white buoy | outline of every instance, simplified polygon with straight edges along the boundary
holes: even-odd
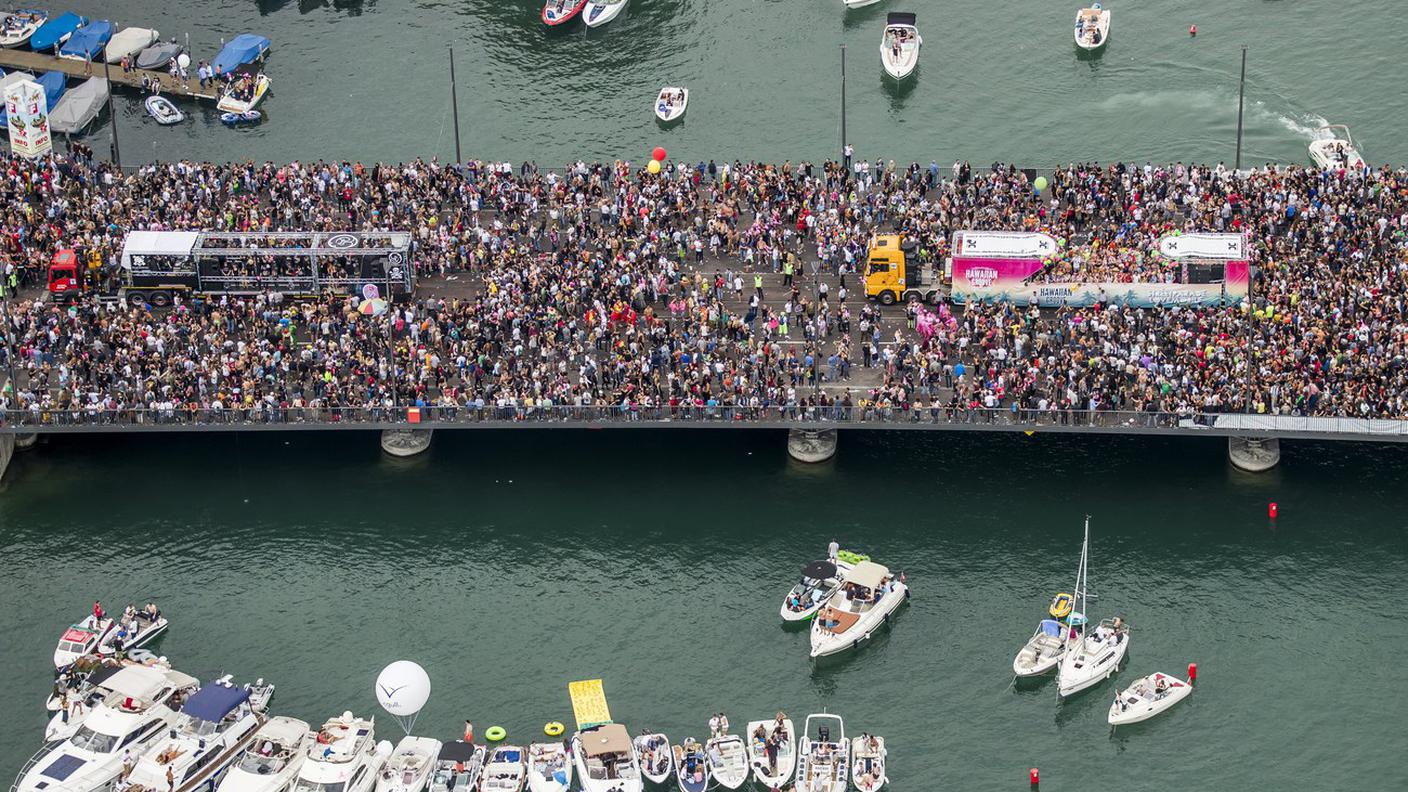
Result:
[[[1228,437],[1228,456],[1233,466],[1243,471],[1254,473],[1266,472],[1276,466],[1280,459],[1279,438],[1262,438]]]
[[[381,437],[381,446],[384,452],[396,457],[410,457],[421,453],[427,450],[431,442],[433,430],[425,429],[394,429],[383,431]]]
[[[836,453],[838,442],[836,429],[809,430],[805,429],[789,429],[787,448],[789,455],[799,461],[809,463],[820,463],[832,458]]]

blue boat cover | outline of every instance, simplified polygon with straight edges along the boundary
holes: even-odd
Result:
[[[238,67],[252,62],[269,49],[271,45],[270,39],[253,34],[245,33],[235,37],[225,45],[212,62],[212,66],[218,76],[232,71]]]
[[[1040,626],[1042,630],[1046,635],[1059,638],[1062,633],[1062,625],[1057,621],[1049,619],[1045,619],[1040,622]]]
[[[84,759],[65,753],[46,767],[40,774],[61,782],[65,780],[76,770],[84,765]]]
[[[48,20],[35,31],[30,40],[30,46],[36,51],[46,51],[52,49],[63,37],[68,35],[87,22],[87,18],[72,12],[67,12]]]
[[[223,683],[212,682],[203,686],[188,699],[180,711],[184,714],[210,722],[218,722],[249,698],[250,692],[243,687],[229,686]]]
[[[65,91],[67,76],[64,72],[55,70],[46,72],[35,81],[44,89],[46,96],[49,111],[52,111]]]
[[[111,38],[114,30],[112,22],[106,20],[96,20],[77,29],[70,38],[60,49],[60,54],[89,59],[95,58]]]

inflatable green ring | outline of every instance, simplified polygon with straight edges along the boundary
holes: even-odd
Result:
[[[503,740],[507,735],[506,730],[499,726],[490,726],[485,733],[485,737],[488,741],[495,742]]]
[[[554,737],[559,737],[564,733],[565,727],[561,722],[553,721],[545,724],[543,731],[547,736]]]

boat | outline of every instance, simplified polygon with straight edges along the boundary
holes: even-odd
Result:
[[[249,747],[220,780],[215,792],[282,792],[290,783],[306,758],[308,746],[313,736],[306,721],[286,716],[276,716],[265,721],[255,733]]]
[[[146,700],[152,703],[165,705],[172,695],[189,696],[198,686],[198,682],[190,677],[188,687],[168,683],[167,668],[156,668],[133,664],[99,665],[89,674],[78,688],[61,697],[45,730],[45,741],[50,742],[67,739],[75,734],[89,713],[93,712],[102,702],[115,694],[135,700]]]
[[[693,737],[685,739],[684,743],[673,747],[674,764],[678,787],[683,792],[705,792],[710,783],[709,763],[702,747]]]
[[[477,785],[486,754],[486,747],[460,741],[443,742],[436,758],[433,771],[428,787],[430,792],[470,792]]]
[[[1354,145],[1347,125],[1336,124],[1322,127],[1317,130],[1318,138],[1309,144],[1310,157],[1317,167],[1326,170],[1338,170],[1344,168],[1364,168],[1365,161]]]
[[[245,74],[230,85],[217,103],[217,110],[227,113],[243,114],[251,112],[262,100],[270,87],[270,80],[265,74]]]
[[[1054,596],[1047,612],[1053,618],[1041,620],[1036,630],[1013,660],[1013,672],[1016,677],[1032,677],[1044,674],[1056,668],[1069,645],[1075,638],[1074,631],[1069,628],[1074,605],[1074,596],[1063,591]]]
[[[904,79],[914,72],[917,65],[921,47],[923,43],[915,25],[916,17],[915,13],[893,12],[888,14],[880,48],[882,56],[882,65],[886,73],[894,79]]]
[[[849,743],[845,740],[844,723],[839,716],[826,713],[808,715],[804,730],[799,739],[795,788],[807,792],[845,792],[849,782],[848,771]]]
[[[664,734],[654,733],[644,733],[634,739],[633,743],[641,772],[647,779],[656,784],[664,783],[673,772],[673,756],[670,744]]]
[[[98,619],[92,615],[80,622],[73,624],[61,635],[53,655],[54,664],[56,669],[65,667],[79,658],[96,652],[98,645],[115,628],[115,621],[110,618]],[[22,74],[17,72],[6,76],[5,80],[0,80],[0,86],[25,78],[21,75],[17,79],[11,80]],[[0,112],[0,121],[5,117]]]
[[[128,27],[117,31],[111,37],[104,51],[104,60],[111,64],[119,63],[123,58],[136,55],[150,46],[157,41],[159,34],[157,30],[138,27]]]
[[[242,113],[227,112],[220,115],[220,121],[227,126],[233,127],[238,126],[255,125],[259,124],[262,119],[262,112],[252,110]]]
[[[1190,682],[1159,672],[1138,679],[1129,687],[1117,693],[1108,714],[1108,723],[1113,726],[1132,724],[1147,720],[1165,711],[1189,695],[1193,688]]]
[[[602,26],[616,18],[626,6],[628,0],[589,0],[581,13],[583,21],[587,26],[592,28]]]
[[[717,785],[730,789],[738,789],[747,779],[749,774],[747,754],[743,740],[740,736],[724,734],[710,738],[706,744],[706,754],[708,758],[710,773]]]
[[[1086,8],[1080,9],[1077,13],[1074,28],[1075,45],[1084,50],[1091,51],[1104,47],[1108,39],[1111,17],[1111,10],[1103,8],[1101,4],[1097,2]]]
[[[810,654],[813,658],[837,653],[856,646],[889,620],[890,616],[910,595],[906,584],[900,581],[884,566],[868,560],[857,564],[844,574],[843,585],[826,603],[813,621],[810,634],[811,644]]]
[[[168,626],[168,620],[158,611],[153,615],[137,609],[130,618],[119,619],[117,629],[111,632],[99,646],[97,650],[98,656],[108,656],[132,650],[145,645],[164,633]],[[99,78],[91,78],[70,92],[56,105],[50,105],[51,125],[55,122],[54,116],[58,108],[63,106],[71,95],[86,90],[82,103],[64,116],[75,122],[81,119],[78,111],[85,108],[92,110],[92,116],[96,115],[108,98],[108,82]],[[66,131],[55,127],[56,131]]]
[[[683,117],[687,109],[689,94],[688,88],[667,86],[662,88],[655,103],[655,112],[660,121],[668,123]]]
[[[574,758],[578,779],[584,792],[642,792],[643,786],[632,741],[625,727],[618,723],[607,723],[580,731],[573,736],[571,752]]]
[[[887,783],[886,768],[886,750],[884,737],[863,733],[859,737],[853,738],[851,746],[852,783],[859,792],[876,792]]]
[[[396,746],[393,752],[384,764],[375,784],[375,792],[419,792],[426,787],[434,771],[441,746],[441,741],[431,738],[406,735]]]
[[[162,735],[138,758],[125,779],[127,792],[194,792],[213,788],[214,784],[252,741],[266,718],[249,704],[250,688],[233,684],[226,678],[205,684],[185,701],[180,710],[180,716],[168,734]]]
[[[842,0],[845,7],[849,9],[855,9],[873,5],[881,1],[879,0]]]
[[[114,26],[110,20],[95,20],[76,29],[59,50],[60,57],[88,61],[94,61],[114,34]]]
[[[289,789],[293,792],[368,792],[392,749],[389,742],[378,745],[374,741],[374,719],[357,718],[350,712],[345,712],[340,716],[327,720],[308,744],[305,757]]]
[[[185,120],[185,115],[166,97],[159,95],[148,96],[144,103],[144,106],[149,115],[160,125],[173,125]]]
[[[587,0],[546,0],[542,14],[543,22],[550,26],[558,26],[569,21],[581,12],[587,3]]]
[[[754,778],[760,786],[766,789],[781,789],[794,774],[796,758],[796,747],[792,721],[780,713],[775,720],[749,722],[745,734],[748,741],[748,756]],[[776,748],[769,753],[768,745],[771,741]]]
[[[211,62],[214,75],[219,77],[263,58],[271,47],[271,40],[265,37],[243,32],[226,43]]]
[[[520,792],[525,787],[527,769],[524,750],[520,746],[510,745],[500,745],[490,749],[488,758],[483,767],[478,788],[479,792]]]
[[[175,42],[162,42],[158,41],[140,50],[134,59],[133,63],[137,68],[147,70],[164,70],[168,67],[172,60],[177,58],[183,51],[183,47]]]
[[[72,90],[67,91],[56,107],[51,109],[49,115],[50,128],[53,132],[71,135],[80,132],[95,120],[108,101],[110,88],[108,81],[100,77],[92,77]],[[100,654],[122,641],[123,628],[108,635],[108,640],[99,646]],[[146,635],[139,630],[137,645],[148,642],[156,633]],[[134,648],[134,644],[125,644],[126,648]],[[161,630],[166,628],[162,621]]]
[[[88,18],[72,12],[66,12],[58,16],[50,18],[42,24],[33,33],[29,41],[31,48],[38,52],[46,52],[66,42],[76,30],[88,22]]]
[[[0,48],[17,48],[26,44],[32,36],[45,22],[49,18],[46,11],[35,9],[17,9],[6,14],[0,24]]]
[[[527,785],[530,792],[569,792],[572,780],[572,763],[564,744],[560,742],[534,743],[528,747],[528,762]]]
[[[1073,595],[1076,605],[1069,619],[1077,638],[1067,649],[1059,665],[1058,678],[1059,696],[1066,697],[1089,688],[1110,677],[1116,672],[1128,649],[1128,629],[1119,618],[1102,620],[1093,630],[1088,629],[1086,610],[1088,598],[1089,520],[1087,518],[1076,587]]]
[[[841,562],[823,561],[812,562],[803,567],[800,580],[791,588],[785,597],[780,612],[783,620],[789,622],[797,622],[811,619],[827,600],[833,596],[843,583],[841,573],[850,569],[851,565]]]

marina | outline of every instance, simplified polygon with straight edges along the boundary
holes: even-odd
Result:
[[[163,70],[134,69],[125,71],[117,65],[63,57],[17,48],[2,48],[0,52],[0,66],[7,72],[23,71],[35,74],[52,71],[61,72],[77,82],[96,76],[108,80],[112,83],[130,88],[142,88],[145,80],[148,84],[155,82],[161,86],[161,92],[172,96],[206,100],[219,100],[219,94],[215,86],[202,87],[197,79],[193,77],[183,80]]]

